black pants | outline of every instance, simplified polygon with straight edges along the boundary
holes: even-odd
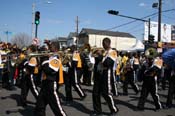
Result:
[[[66,72],[63,72],[64,77],[65,89],[66,101],[72,101],[73,100],[72,93],[72,85],[71,82],[72,84],[71,80],[72,82],[72,77],[70,77],[70,74]]]
[[[173,77],[170,77],[169,81],[169,85],[168,94],[166,105],[169,107],[173,106],[172,105],[173,98],[175,90],[175,75],[171,76]]]
[[[91,70],[90,72],[88,67],[84,67],[83,72],[83,84],[87,85],[91,85],[91,76],[92,72]]]
[[[66,98],[68,101],[72,101],[73,100],[72,95],[72,85],[73,87],[80,97],[82,98],[86,96],[84,91],[83,90],[80,85],[80,82],[81,70],[77,70],[72,68],[70,69],[69,69],[68,73],[65,73],[64,71],[65,78],[64,76],[65,80],[65,86]]]
[[[95,71],[94,74],[94,79],[93,94],[93,107],[95,112],[100,113],[102,112],[101,103],[101,101],[100,96],[102,95],[106,101],[108,105],[111,112],[112,113],[117,112],[118,109],[117,108],[115,105],[113,98],[113,95],[111,89],[112,91],[111,81],[112,75],[112,71],[108,70],[105,70],[102,75]]]
[[[32,75],[24,75],[26,76],[22,77],[21,90],[21,100],[22,104],[26,104],[26,101],[29,90],[29,88],[36,99],[37,99],[37,98],[39,94],[38,90],[36,86],[33,78]]]
[[[47,104],[49,104],[49,106],[50,106],[52,110],[55,115],[56,116],[66,116],[66,114],[63,110],[62,105],[61,107],[60,100],[58,94],[58,87],[57,87],[58,85],[56,81],[54,81],[44,80],[42,83],[41,89],[38,97],[34,113],[35,116],[45,116],[46,114],[45,112]]]
[[[9,78],[9,72],[5,71],[4,71],[2,75],[2,87],[8,89],[10,87]]]
[[[159,100],[159,96],[157,92],[158,88],[157,87],[157,83],[154,77],[144,77],[143,83],[142,87],[141,94],[138,104],[139,109],[140,108],[144,108],[144,105],[146,101],[146,99],[149,93],[150,93],[154,101],[154,102],[156,109],[160,109],[162,107],[160,102]]]
[[[71,75],[73,76],[69,78],[72,78],[71,83],[72,81],[72,86],[73,86],[75,90],[78,94],[80,97],[84,97],[85,96],[85,92],[83,90],[80,85],[80,79],[82,75],[82,70],[80,69],[76,69],[76,68],[70,71],[70,77]]]
[[[128,85],[129,83],[135,92],[136,93],[140,92],[139,91],[138,85],[135,83],[134,78],[134,73],[130,73],[132,74],[127,74],[125,75],[125,79],[123,83],[123,94],[126,94],[127,96],[128,92]]]

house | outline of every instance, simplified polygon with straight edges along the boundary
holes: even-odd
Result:
[[[65,37],[58,37],[52,40],[58,42],[59,42],[60,49],[64,48],[62,47],[67,47],[67,38]]]
[[[67,39],[67,46],[70,46],[78,44],[76,43],[77,41],[76,42],[77,38],[77,33],[75,32],[70,32]]]
[[[81,46],[85,44],[85,43],[89,43],[91,46],[98,47],[103,47],[102,44],[102,40],[106,37],[110,38],[111,40],[111,46],[112,48],[116,48],[117,50],[121,50],[125,49],[130,48],[134,45],[135,45],[137,40],[136,39],[134,36],[129,33],[121,32],[117,32],[105,30],[99,30],[93,29],[83,28],[79,34],[78,45]]]

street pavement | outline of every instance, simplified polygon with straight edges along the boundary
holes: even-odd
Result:
[[[175,104],[173,108],[169,109],[164,109],[157,111],[154,110],[154,104],[151,95],[149,95],[145,105],[145,109],[144,111],[140,111],[136,110],[136,108],[140,94],[136,95],[135,94],[131,88],[129,88],[129,95],[127,96],[120,95],[116,97],[117,96],[114,96],[114,100],[119,109],[117,116],[175,116]],[[33,96],[30,91],[27,98],[28,102],[28,104],[26,107],[22,107],[20,103],[20,88],[15,87],[17,88],[14,90],[8,90],[1,87],[0,90],[0,116],[33,116],[33,110],[35,106],[35,100]],[[82,101],[79,97],[77,93],[73,90],[73,94],[74,100],[73,102],[69,104],[65,102],[65,96],[64,85],[59,88],[60,94],[61,102],[64,109],[68,116],[91,116],[89,115],[93,112],[92,95],[92,86],[88,86],[82,85],[82,87],[85,91],[87,95],[87,97]],[[164,90],[159,90],[160,100],[164,105],[166,102],[168,89]],[[108,107],[106,103],[102,97],[102,104],[103,114],[104,116],[108,116],[110,112]],[[52,116],[54,115],[49,106],[47,106],[46,111],[46,115],[48,116]],[[122,90],[121,86],[123,85],[118,85],[119,90],[118,88],[119,93],[122,93]],[[175,103],[175,99],[174,102]]]

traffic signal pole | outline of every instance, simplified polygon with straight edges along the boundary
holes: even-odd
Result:
[[[38,29],[38,25],[36,24],[35,34],[35,38],[37,38]]]

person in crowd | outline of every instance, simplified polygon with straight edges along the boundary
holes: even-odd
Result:
[[[57,53],[59,48],[56,42],[51,42],[50,50],[55,54],[48,56],[48,59],[44,60],[42,63],[42,80],[41,89],[39,95],[37,99],[36,106],[34,111],[34,115],[37,116],[44,116],[46,115],[45,110],[46,110],[46,106],[49,104],[55,116],[57,115],[60,116],[66,116],[66,114],[61,105],[59,96],[58,91],[59,84],[60,82],[63,78],[63,70],[62,63]]]
[[[135,77],[135,82],[138,82],[138,74],[140,66],[139,56],[139,52],[138,54],[137,52],[133,54],[133,66],[135,75],[134,79]]]
[[[169,82],[170,81],[171,73],[172,68],[168,65],[165,63],[163,64],[164,68],[162,80],[162,89],[165,90],[167,85],[167,80]]]
[[[73,45],[72,47],[71,45],[70,52],[72,55],[69,61],[68,63],[67,61],[66,67],[68,67],[68,72],[66,73],[68,74],[64,73],[66,75],[65,79],[65,84],[66,100],[67,102],[71,102],[73,101],[72,90],[72,85],[73,87],[80,97],[82,101],[83,100],[84,100],[86,96],[86,95],[80,84],[80,80],[82,67],[82,62],[80,57],[80,53],[76,50],[76,46]]]
[[[162,54],[162,58],[164,62],[167,66],[169,68],[169,72],[170,71],[172,72],[169,74],[172,74],[167,76],[170,76],[168,80],[169,80],[168,97],[167,95],[166,108],[168,109],[173,107],[173,98],[175,95],[175,60],[174,62],[175,56],[175,49],[173,48],[174,49],[170,49],[165,52]]]
[[[26,58],[26,61],[25,59],[23,63],[25,64],[22,64],[24,68],[23,67],[24,74],[22,78],[21,93],[21,102],[23,106],[27,106],[27,97],[29,90],[30,89],[36,100],[39,94],[37,87],[34,81],[34,73],[35,75],[36,71],[39,71],[36,68],[38,64],[38,60],[37,60],[36,56],[31,56],[28,61]],[[36,46],[32,45],[30,45],[27,50],[28,54],[32,53],[31,52],[33,53],[37,51]]]
[[[152,56],[146,56],[146,60],[143,64],[141,68],[142,75],[143,81],[141,92],[141,93],[138,103],[138,107],[137,105],[138,110],[144,110],[144,105],[146,101],[146,99],[149,93],[150,93],[154,101],[156,111],[157,110],[163,109],[162,108],[162,106],[159,99],[157,84],[157,76],[160,72],[161,66],[160,62],[159,64],[156,63],[159,62],[159,61]],[[150,52],[152,54],[153,54],[151,50]]]
[[[132,58],[132,54],[129,54],[128,61],[127,59],[125,66],[124,64],[123,71],[125,72],[124,77],[125,75],[125,80],[123,82],[123,95],[128,95],[128,84],[130,84],[137,95],[139,93],[139,89],[137,84],[135,82],[135,71],[133,65],[134,67],[134,59]]]
[[[111,90],[112,86],[111,82],[111,78],[112,80],[114,75],[115,75],[113,70],[117,69],[116,68],[114,64],[116,63],[117,55],[116,51],[111,49],[111,42],[109,38],[104,38],[103,41],[103,47],[105,50],[104,56],[102,56],[101,52],[95,59],[95,65],[94,78],[93,95],[93,105],[94,111],[92,115],[101,115],[102,113],[101,103],[100,96],[102,95],[106,101],[108,105],[110,110],[110,114],[111,116],[116,115],[119,110],[115,104],[113,98],[113,94]]]
[[[82,58],[81,56],[82,60],[82,64],[83,72],[83,83],[82,84],[90,86],[91,84],[91,79],[92,71],[90,69],[93,65],[90,60],[90,56],[89,58],[90,54],[91,48],[89,44],[85,44],[82,49],[81,54]]]

